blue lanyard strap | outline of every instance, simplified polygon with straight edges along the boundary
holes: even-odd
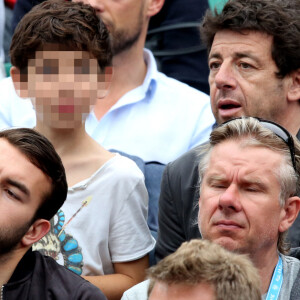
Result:
[[[279,294],[281,289],[283,278],[283,274],[282,259],[279,255],[279,259],[274,272],[272,278],[268,291],[267,295],[266,300],[274,300],[278,299]]]

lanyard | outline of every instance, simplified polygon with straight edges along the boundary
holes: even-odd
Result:
[[[283,273],[282,260],[280,256],[274,272],[272,278],[268,291],[267,295],[266,300],[277,300],[280,292],[283,279]]]

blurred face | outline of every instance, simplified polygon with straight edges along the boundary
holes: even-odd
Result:
[[[0,256],[10,252],[17,246],[30,227],[34,216],[45,194],[49,192],[51,188],[51,182],[42,171],[35,166],[17,149],[2,138],[0,138],[0,198],[0,209],[1,213],[0,222]]]
[[[144,0],[74,0],[78,2],[80,1],[93,6],[96,10],[98,15],[107,27],[110,32],[112,36],[112,44],[113,52],[115,55],[120,53],[131,48],[138,40],[144,27],[145,20],[145,9]]]
[[[215,36],[209,56],[209,65],[210,71],[209,78],[211,102],[212,110],[217,121],[220,124],[235,117],[248,116],[260,117],[281,123],[282,113],[286,108],[287,102],[287,78],[281,79],[276,78],[277,67],[271,56],[272,36],[260,32],[250,31],[239,33],[228,30],[220,30]]]
[[[286,211],[279,205],[280,185],[279,180],[275,173],[279,170],[282,159],[280,154],[266,148],[258,147],[241,147],[241,141],[225,141],[214,147],[212,151],[207,170],[204,175],[201,186],[201,194],[199,202],[199,227],[202,234],[203,238],[216,242],[228,250],[240,253],[249,253],[253,255],[260,253],[266,253],[266,250],[277,249],[278,231]]]
[[[216,300],[214,289],[208,284],[202,283],[196,285],[174,284],[169,285],[161,282],[156,282],[150,295],[148,300],[171,300],[169,299],[176,300]]]
[[[50,126],[56,128],[75,128],[81,126],[100,94],[104,94],[105,87],[104,80],[104,74],[101,78],[99,67],[96,59],[91,57],[88,52],[80,51],[45,51],[37,51],[35,55],[35,59],[30,59],[28,65],[28,92],[29,96],[33,101],[37,115],[37,124]]]

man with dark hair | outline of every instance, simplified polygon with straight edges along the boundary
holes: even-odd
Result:
[[[214,15],[208,11],[201,26],[202,38],[206,42],[209,53],[209,64],[210,72],[209,79],[212,110],[218,123],[240,116],[257,116],[274,121],[282,125],[300,139],[300,51],[300,1],[240,0],[232,0],[227,3],[219,14]],[[198,164],[201,159],[198,146],[168,165],[163,176],[159,206],[159,229],[156,247],[156,255],[159,260],[173,252],[186,240],[201,237],[200,233],[196,225],[197,221],[199,190]],[[290,231],[289,237],[293,246],[298,246],[300,242],[299,221],[297,219]]]
[[[0,270],[1,299],[102,299],[106,299],[100,290],[79,276],[59,265],[52,258],[44,256],[36,251],[32,251],[31,246],[48,232],[50,228],[50,220],[63,203],[67,193],[67,185],[65,171],[60,158],[49,141],[43,136],[33,130],[20,128],[21,129],[12,129],[0,132],[0,184],[1,194],[0,209],[1,213],[0,224]]]

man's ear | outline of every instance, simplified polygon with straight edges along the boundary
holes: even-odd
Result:
[[[29,97],[28,88],[28,82],[21,81],[21,75],[20,71],[17,67],[13,66],[12,66],[10,70],[10,74],[14,85],[15,90],[18,96],[22,98],[27,98]]]
[[[104,72],[98,75],[98,84],[97,99],[99,99],[104,98],[107,94],[111,84],[113,75],[113,67],[110,66],[105,68]]]
[[[287,96],[289,101],[296,101],[300,100],[300,69],[296,69],[298,70],[293,71],[290,76],[292,81],[288,91],[288,95]]]
[[[29,247],[40,239],[47,234],[50,229],[51,226],[49,221],[44,219],[38,219],[32,224],[27,232],[22,239],[21,242],[25,247]]]
[[[162,8],[165,1],[166,0],[148,0],[147,16],[150,17],[151,17],[157,14]]]
[[[294,222],[298,215],[300,208],[300,198],[296,196],[295,196],[288,198],[285,205],[282,211],[282,218],[279,225],[279,232],[284,232],[290,228]]]

